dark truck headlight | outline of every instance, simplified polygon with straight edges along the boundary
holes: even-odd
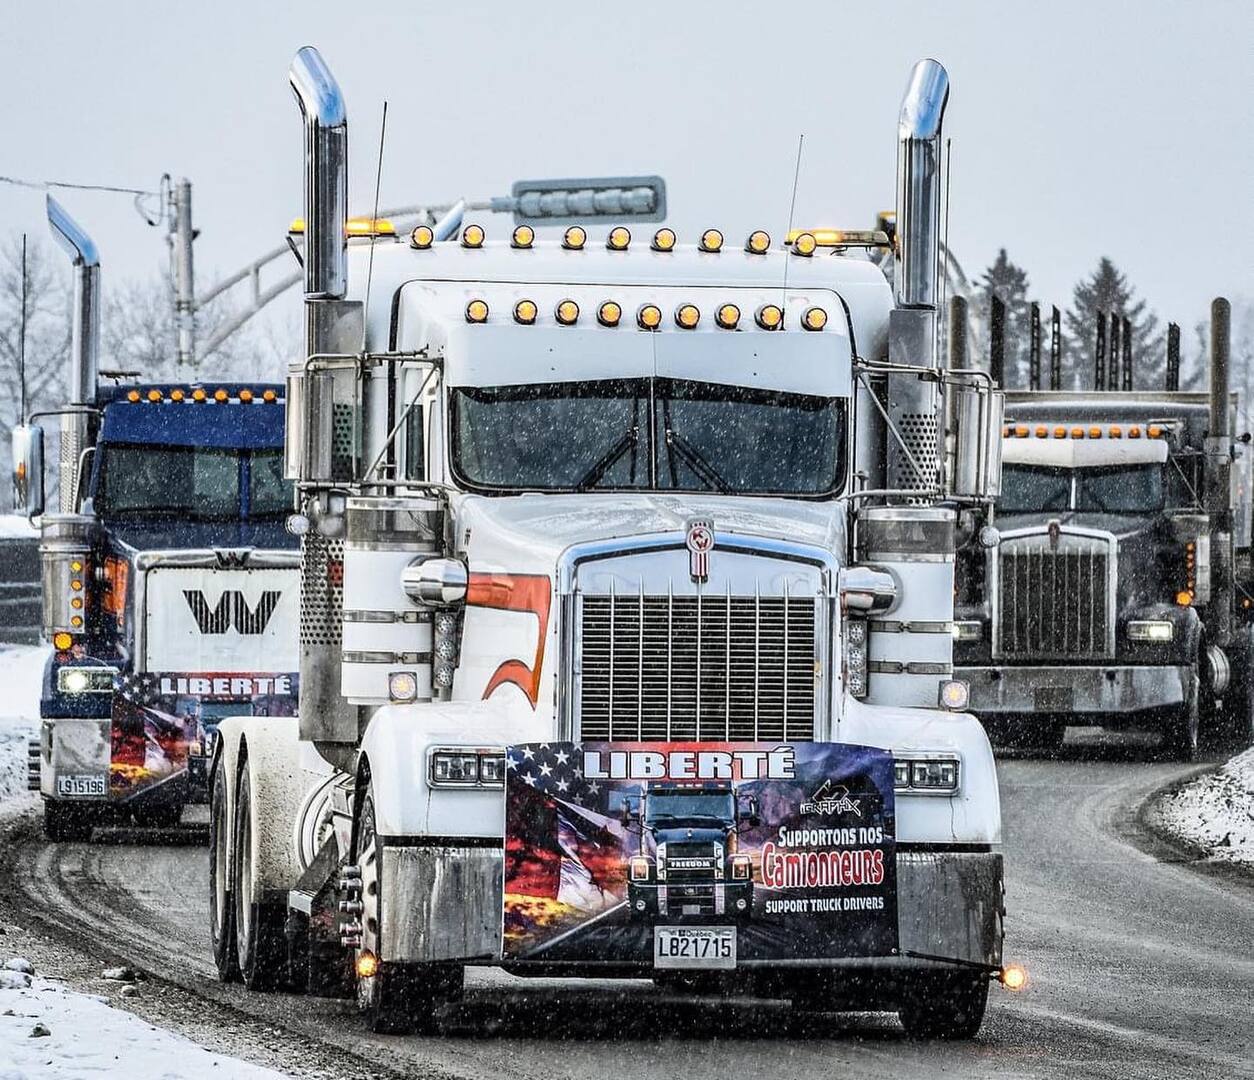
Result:
[[[493,748],[465,748],[446,747],[432,749],[429,753],[428,783],[433,788],[503,788],[506,768],[505,755],[501,750]]]
[[[649,880],[651,867],[649,858],[642,856],[631,856],[629,863],[629,868],[630,880],[633,882],[646,882]]]
[[[1129,621],[1126,626],[1126,636],[1129,641],[1156,643],[1168,643],[1174,641],[1174,624],[1167,620],[1142,619]]]
[[[960,785],[960,761],[956,755],[938,754],[894,758],[894,786],[896,791],[917,794],[932,794],[949,795],[956,792]]]
[[[112,693],[119,670],[114,667],[101,665],[96,667],[76,666],[59,668],[57,675],[57,689],[63,693]]]
[[[752,873],[752,861],[750,856],[746,854],[733,854],[730,859],[730,876],[733,881],[747,881],[751,879]]]

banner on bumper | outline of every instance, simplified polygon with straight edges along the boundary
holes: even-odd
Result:
[[[893,765],[889,752],[859,745],[807,743],[554,743],[516,745],[507,750],[503,957],[550,962],[664,963],[687,966],[681,954],[694,949],[694,966],[727,967],[743,961],[889,956],[897,947]]]

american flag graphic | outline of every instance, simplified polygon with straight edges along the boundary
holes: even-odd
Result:
[[[116,679],[115,688],[125,700],[139,706],[148,707],[156,704],[159,697],[159,676],[152,673],[129,673]]]
[[[541,743],[510,747],[506,762],[509,798],[521,804],[517,819],[526,822],[524,833],[507,837],[507,860],[511,860],[511,887],[532,897],[543,897],[587,911],[597,911],[620,901],[624,867],[623,851],[624,827],[608,810],[608,793],[597,780],[587,781],[582,772],[582,745]]]

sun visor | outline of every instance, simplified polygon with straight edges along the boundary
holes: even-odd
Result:
[[[1115,466],[1131,466],[1141,464],[1160,464],[1166,461],[1168,454],[1167,442],[1162,439],[1084,439],[1004,438],[1003,443],[1003,464],[1032,465],[1043,467],[1072,468]]]

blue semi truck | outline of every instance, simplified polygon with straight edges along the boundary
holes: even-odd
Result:
[[[68,404],[33,416],[13,432],[16,501],[41,527],[42,633],[52,647],[45,670],[40,705],[41,729],[30,750],[30,785],[43,795],[45,830],[50,839],[87,839],[96,824],[128,818],[143,825],[173,825],[187,802],[206,799],[206,771],[218,722],[231,715],[292,715],[297,702],[298,543],[284,528],[293,495],[283,476],[285,394],[282,385],[197,382],[140,382],[98,369],[99,263],[93,243],[51,198],[48,218],[75,263],[75,301]],[[59,493],[56,511],[44,508],[44,430],[39,421],[47,416],[59,425]]]

